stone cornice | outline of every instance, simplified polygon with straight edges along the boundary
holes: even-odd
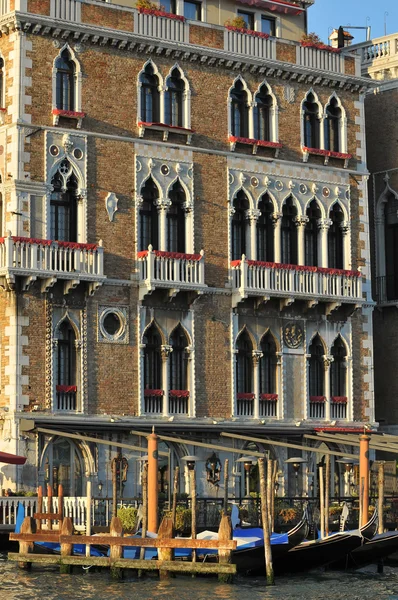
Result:
[[[43,15],[16,11],[0,17],[0,31],[5,35],[11,30],[19,30],[26,33],[45,36],[60,40],[64,43],[68,41],[74,43],[95,45],[123,50],[127,52],[134,52],[148,56],[152,54],[169,57],[173,60],[187,61],[201,64],[208,67],[221,67],[238,72],[250,71],[252,73],[270,77],[280,78],[286,81],[290,80],[314,86],[336,87],[355,93],[362,93],[369,89],[377,86],[377,82],[362,77],[333,73],[332,72],[280,61],[268,59],[265,64],[264,59],[232,53],[223,50],[186,43],[184,44],[160,39],[120,30],[116,30],[87,23],[78,23],[56,19]]]

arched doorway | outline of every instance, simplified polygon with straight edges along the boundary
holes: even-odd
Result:
[[[58,486],[62,484],[65,496],[81,496],[83,492],[84,462],[82,454],[76,444],[68,439],[61,437],[55,437],[48,445],[44,452],[42,462],[43,482],[45,486],[50,485],[53,487],[54,494],[58,495]]]

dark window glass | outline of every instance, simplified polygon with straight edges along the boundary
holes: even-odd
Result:
[[[263,85],[255,97],[255,103],[253,111],[254,129],[254,138],[260,140],[271,141],[271,118],[272,98],[268,91],[267,87]]]
[[[269,18],[265,16],[261,16],[261,32],[267,34],[271,36],[275,36],[276,29],[275,24],[275,19]]]
[[[65,48],[55,62],[56,76],[56,108],[62,110],[75,110],[75,65],[71,58],[69,51]]]
[[[139,251],[147,250],[150,244],[155,249],[159,249],[158,228],[158,213],[155,202],[158,197],[158,188],[150,177],[142,188],[141,193],[143,200],[139,213]]]
[[[119,331],[121,327],[121,323],[120,318],[116,313],[111,312],[106,315],[103,321],[103,326],[105,330],[108,334],[113,336]]]
[[[231,92],[231,130],[233,136],[248,138],[248,115],[247,94],[244,88],[242,81],[238,80]]]
[[[247,224],[245,211],[249,209],[249,203],[243,191],[239,191],[233,203],[234,213],[232,219],[231,244],[232,248],[232,260],[241,260],[242,254],[246,254],[246,230]]]
[[[304,114],[304,146],[311,148],[319,148],[319,131],[320,127],[319,108],[312,93],[309,93],[303,106]]]
[[[4,61],[1,57],[0,60],[0,107],[4,108],[5,106],[5,88],[4,90],[5,83],[4,62]]]
[[[237,393],[253,393],[253,359],[252,354],[253,346],[248,334],[245,330],[239,336],[237,343],[236,381],[236,387]]]
[[[341,338],[337,338],[332,347],[331,354],[333,358],[330,368],[330,394],[332,397],[337,396],[346,396],[346,348]]]
[[[312,342],[309,349],[310,356],[309,361],[309,396],[325,396],[324,387],[324,367],[323,362],[324,348],[319,336],[316,336]]]
[[[272,219],[272,215],[274,211],[274,207],[272,202],[266,194],[259,203],[258,207],[261,213],[256,223],[257,245],[257,260],[272,262],[274,259],[274,225]]]
[[[331,101],[326,109],[325,130],[325,149],[335,152],[339,152],[341,148],[340,134],[341,126],[341,110],[335,97]]]
[[[182,327],[178,326],[173,332],[170,339],[170,344],[173,350],[169,356],[169,389],[174,390],[188,390],[188,381],[187,373],[188,367],[188,355],[186,349],[189,344],[187,337]]]
[[[332,222],[328,231],[328,264],[329,268],[334,268],[343,269],[343,238],[342,225],[344,218],[344,214],[340,205],[336,202],[333,206],[329,214],[329,217]]]
[[[165,12],[169,13],[176,14],[176,1],[174,0],[166,0],[164,1],[162,0],[162,6]]]
[[[318,263],[318,222],[321,217],[321,212],[317,202],[313,199],[308,208],[306,214],[308,220],[305,226],[305,265],[310,266],[319,266]]]
[[[184,125],[183,118],[183,110],[184,82],[181,77],[179,69],[175,68],[166,82],[165,103],[165,123],[168,124],[181,127]]]
[[[77,242],[77,199],[76,195],[77,185],[77,181],[73,173],[69,178],[66,191],[62,191],[63,181],[59,173],[57,173],[52,180],[53,191],[50,200],[50,214],[51,218],[50,227],[50,239],[61,241]],[[61,165],[59,169],[63,169],[67,172],[71,167],[66,159]]]
[[[398,299],[398,201],[394,195],[390,193],[385,206],[385,250],[386,272],[386,285],[385,289],[388,300],[394,300]]]
[[[294,204],[293,200],[290,196],[284,204],[282,211],[281,234],[281,259],[283,264],[297,264],[297,228],[294,220],[297,215],[297,209]]]
[[[246,28],[250,30],[254,30],[254,14],[249,12],[238,10],[237,12],[237,16],[243,18],[245,22],[246,26]]]
[[[161,348],[161,337],[159,332],[155,325],[152,325],[147,331],[143,339],[143,343],[145,344],[144,353],[144,370],[143,379],[144,389],[162,389],[162,371]]]
[[[141,90],[141,121],[151,123],[155,123],[160,121],[160,103],[159,82],[158,77],[154,74],[154,69],[151,63],[148,63],[145,68],[143,73],[140,74]]]
[[[184,3],[184,15],[186,19],[201,21],[203,19],[201,18],[202,12],[202,7],[201,2],[195,2],[191,0],[185,0]]]
[[[172,203],[167,212],[167,250],[170,252],[179,252],[184,253],[186,250],[185,227],[185,215],[184,204],[186,200],[186,197],[180,181],[176,181],[169,194],[169,198]]]
[[[65,385],[67,386],[76,385],[76,359],[75,336],[74,331],[71,325],[68,321],[64,321],[61,325],[59,329],[57,349],[58,354],[57,377],[56,385]]]
[[[277,364],[276,345],[273,336],[268,332],[263,338],[260,345],[263,355],[260,360],[260,393],[264,393],[269,394],[276,393],[277,390],[276,385],[276,370]]]

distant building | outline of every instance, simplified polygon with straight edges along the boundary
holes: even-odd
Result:
[[[156,431],[190,440],[161,446],[172,458],[160,464],[159,491],[169,490],[170,467],[181,464],[181,492],[189,486],[182,457],[197,454],[198,494],[211,497],[218,493],[206,467],[214,444],[227,444],[220,432],[274,439],[283,445],[231,441],[243,456],[256,448],[278,459],[281,472],[279,493],[295,494],[295,479],[283,461],[298,454],[282,444],[305,441],[303,436],[325,428],[334,431],[362,431],[364,422],[374,425],[372,300],[365,136],[364,95],[375,83],[361,76],[358,60],[349,54],[300,44],[310,1],[259,0],[255,2],[162,1],[166,12],[88,0],[7,0],[2,4],[0,146],[1,195],[0,292],[0,449],[28,455],[27,466],[0,468],[0,487],[33,489],[38,484],[64,484],[65,495],[82,495],[86,478],[92,479],[94,492],[110,493],[111,463],[119,443],[146,444],[131,431]],[[141,464],[136,452],[122,451],[129,467],[122,488],[125,496],[140,495]],[[217,451],[217,460],[231,459],[230,495],[239,496],[248,493],[237,454]],[[317,461],[305,452],[306,463],[300,474],[299,493],[308,494],[317,484]],[[21,419],[33,419],[37,427],[81,435],[78,442],[55,434],[22,432]],[[344,466],[332,460],[333,494],[347,493]],[[84,440],[86,434],[112,440],[112,448]],[[245,19],[245,30],[233,26],[236,15]],[[194,447],[197,440],[210,444],[209,449]]]

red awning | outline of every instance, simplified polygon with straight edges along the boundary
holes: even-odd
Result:
[[[305,9],[302,8],[293,3],[282,0],[238,0],[240,3],[252,6],[257,6],[270,11],[284,14],[297,15],[301,14]]]
[[[27,459],[24,457],[7,453],[3,452],[0,451],[0,463],[3,463],[17,465],[24,465]]]

